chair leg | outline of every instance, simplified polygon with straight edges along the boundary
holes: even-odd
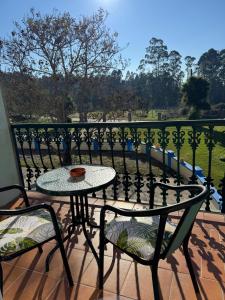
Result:
[[[2,294],[2,298],[3,296],[3,270],[1,262],[0,263],[0,291]]]
[[[191,277],[192,282],[195,290],[196,294],[200,294],[199,286],[198,285],[194,271],[191,260],[189,253],[187,244],[183,244],[183,248],[184,254],[186,261]]]
[[[42,254],[43,252],[42,246],[38,246],[39,254]]]
[[[151,268],[152,276],[152,280],[154,295],[154,300],[160,300],[160,290],[158,276],[158,266],[152,265]]]
[[[59,236],[57,240],[59,245],[59,246],[63,262],[66,272],[69,284],[71,285],[69,286],[73,286],[74,285],[73,280],[70,269],[66,255],[66,254],[63,243],[61,237],[59,239]]]
[[[99,254],[99,273],[98,277],[99,281],[99,289],[103,289],[104,273],[104,249],[105,245],[104,236],[100,236]]]

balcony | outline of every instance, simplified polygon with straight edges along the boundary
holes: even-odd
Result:
[[[225,120],[208,120],[206,121],[185,121],[159,122],[62,124],[14,124],[10,126],[20,177],[27,188],[32,204],[43,202],[50,203],[55,210],[65,229],[70,222],[71,215],[67,198],[46,196],[35,191],[35,182],[38,176],[51,169],[70,164],[95,163],[114,167],[117,173],[116,181],[112,186],[98,193],[89,195],[90,211],[94,220],[98,223],[100,207],[106,203],[120,207],[132,209],[149,205],[151,184],[155,181],[168,182],[178,185],[185,183],[203,183],[213,191],[206,200],[196,220],[190,241],[190,250],[203,299],[224,299],[225,291],[225,266],[224,262],[225,248],[225,188],[224,165],[220,158],[223,153]],[[4,264],[4,299],[142,299],[153,299],[153,293],[149,267],[137,265],[125,254],[117,252],[115,263],[111,266],[113,248],[107,245],[105,270],[113,269],[107,277],[103,294],[96,288],[97,274],[97,265],[92,253],[86,244],[82,230],[78,225],[75,236],[65,245],[75,285],[72,290],[67,284],[60,255],[56,252],[51,262],[49,274],[45,274],[45,257],[54,244],[50,242],[44,247],[42,256],[35,250]],[[180,251],[176,251],[167,261],[163,261],[160,265],[159,277],[163,299],[196,299],[194,291],[184,258]],[[157,195],[157,205],[165,205],[182,201],[182,194],[169,194],[163,193]],[[98,229],[89,233],[96,249],[98,249]],[[181,216],[173,214],[172,221],[177,222]],[[12,205],[18,208],[21,204],[20,198]],[[109,213],[108,218],[112,217]]]

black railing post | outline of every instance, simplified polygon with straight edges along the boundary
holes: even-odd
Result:
[[[72,164],[71,149],[71,134],[68,128],[66,128],[64,135],[63,143],[64,147],[63,152],[63,165],[70,165]]]
[[[175,131],[172,132],[173,138],[172,140],[175,147],[176,147],[177,159],[177,169],[176,178],[174,182],[179,186],[182,182],[183,183],[182,177],[180,171],[180,152],[185,140],[184,139],[185,133],[181,128],[180,126],[177,126]],[[176,201],[177,203],[180,202],[180,190],[176,191]]]
[[[159,181],[165,183],[169,183],[168,177],[167,174],[166,157],[166,149],[169,143],[169,137],[170,133],[166,130],[166,127],[162,127],[158,133],[159,138],[158,139],[160,146],[162,149],[163,158],[162,159],[162,171],[163,171],[161,180]],[[167,195],[168,195],[167,191],[163,189],[161,195],[162,193],[163,201],[163,206],[166,206],[167,204]]]
[[[201,141],[201,132],[199,132],[195,126],[192,126],[192,130],[188,131],[188,137],[189,135],[188,142],[192,149],[192,174],[189,181],[190,184],[197,184],[197,178],[195,173],[196,159],[196,154],[197,148],[198,148]]]
[[[214,127],[213,125],[209,125],[209,129],[205,131],[205,143],[208,149],[208,173],[206,179],[206,185],[208,189],[209,190],[210,190],[212,185],[213,185],[213,178],[211,177],[212,171],[212,156],[213,150],[216,144],[216,142],[214,136]],[[210,211],[210,205],[211,195],[210,193],[206,200],[206,208],[205,206],[206,211]]]
[[[223,180],[222,178],[220,185],[219,183],[219,187],[222,189],[220,189],[221,199],[222,204],[221,207],[221,212],[224,213],[225,213],[225,172],[224,175]]]

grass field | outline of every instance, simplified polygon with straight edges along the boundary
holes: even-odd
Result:
[[[212,159],[212,172],[211,176],[214,180],[214,184],[218,187],[220,180],[224,177],[225,171],[225,162],[220,161],[220,158],[225,157],[225,145],[224,147],[225,139],[225,133],[224,136],[224,142],[218,141],[217,142],[214,149],[213,148]],[[205,137],[203,132],[200,136],[201,140],[196,152],[196,164],[202,168],[205,176],[207,176],[208,172],[208,151],[207,147],[205,143]],[[180,157],[189,163],[192,164],[192,149],[190,145],[188,143],[188,139],[187,132],[191,129],[186,128],[184,129],[185,133],[185,141],[182,147]],[[176,154],[176,149],[171,140],[168,146],[168,149],[174,150]],[[222,127],[218,127],[214,129],[220,131],[225,131],[225,127],[221,128]],[[169,129],[170,133],[171,134],[172,134],[172,130]]]

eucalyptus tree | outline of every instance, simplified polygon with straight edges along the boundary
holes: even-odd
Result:
[[[176,86],[180,86],[183,78],[184,76],[184,74],[182,70],[182,58],[181,54],[177,51],[176,50],[172,50],[169,54],[168,56],[169,66],[169,71],[171,76],[174,80],[174,82],[178,85]]]
[[[196,58],[191,56],[187,56],[184,58],[186,74],[187,79],[196,73],[196,62],[195,64]]]
[[[139,69],[141,77],[139,79],[139,82],[141,78],[144,82],[141,84],[148,93],[148,97],[149,101],[141,101],[146,103],[151,102],[151,106],[155,105],[160,108],[164,107],[168,107],[176,105],[179,101],[179,91],[180,87],[183,77],[183,72],[181,68],[182,63],[181,60],[181,56],[179,52],[174,50],[169,52],[167,47],[163,40],[157,38],[153,38],[149,41],[149,45],[146,49],[144,58],[140,62]],[[143,76],[144,73],[147,76]]]
[[[144,59],[143,58],[140,62],[139,69],[141,71],[151,71],[156,77],[161,75],[164,70],[165,66],[167,62],[168,54],[167,47],[164,43],[162,39],[158,39],[154,37],[149,41],[149,45],[146,49]]]

